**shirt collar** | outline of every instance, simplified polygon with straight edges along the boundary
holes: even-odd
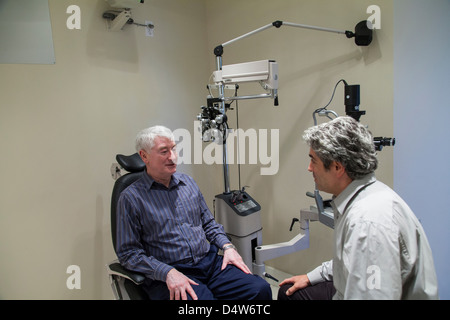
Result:
[[[348,203],[354,196],[358,191],[370,184],[376,181],[375,174],[371,173],[358,180],[353,180],[337,197],[333,198],[334,209],[336,214],[342,215]]]
[[[174,173],[169,184],[169,188],[167,189],[170,189],[177,186],[181,183],[185,184],[184,177],[184,176],[179,173]],[[157,182],[144,170],[142,175],[144,180],[145,184],[149,190],[155,185],[163,186],[163,185]]]

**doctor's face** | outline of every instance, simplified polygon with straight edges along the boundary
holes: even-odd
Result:
[[[310,163],[308,167],[308,171],[312,172],[315,183],[318,190],[334,194],[335,190],[336,180],[333,170],[327,169],[325,168],[323,163],[317,155],[311,147],[309,155],[310,159]]]

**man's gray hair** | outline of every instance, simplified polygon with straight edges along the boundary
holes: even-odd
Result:
[[[318,125],[304,131],[303,138],[324,164],[325,169],[329,169],[333,161],[341,163],[344,167],[349,177],[353,180],[359,179],[368,174],[373,172],[377,169],[378,163],[373,137],[370,131],[364,126],[352,118],[346,116],[339,117],[329,122]]]
[[[155,144],[156,137],[164,137],[169,139],[174,142],[175,140],[174,136],[171,130],[166,127],[157,125],[159,126],[150,127],[139,132],[136,138],[135,143],[136,151],[138,152],[143,149],[148,152],[152,149]]]

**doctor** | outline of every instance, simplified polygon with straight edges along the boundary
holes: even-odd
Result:
[[[310,163],[308,170],[312,173],[318,190],[333,194],[332,206],[334,211],[334,258],[306,274],[292,277],[283,281],[280,285],[278,300],[322,299],[438,299],[437,281],[432,254],[426,235],[420,223],[406,203],[390,188],[375,178],[374,172],[378,165],[372,135],[365,127],[351,117],[339,117],[327,123],[312,127],[304,132],[303,138],[310,147]]]

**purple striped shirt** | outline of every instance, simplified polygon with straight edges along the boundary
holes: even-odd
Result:
[[[126,268],[143,273],[151,279],[165,281],[167,273],[172,269],[171,264],[178,263],[188,263],[197,264],[208,252],[210,248],[210,243],[222,248],[229,241],[222,226],[216,222],[207,206],[203,196],[193,178],[185,174],[175,173],[172,178],[168,188],[156,182],[144,171],[142,177],[122,192],[118,202],[117,215],[117,253],[120,263]]]

